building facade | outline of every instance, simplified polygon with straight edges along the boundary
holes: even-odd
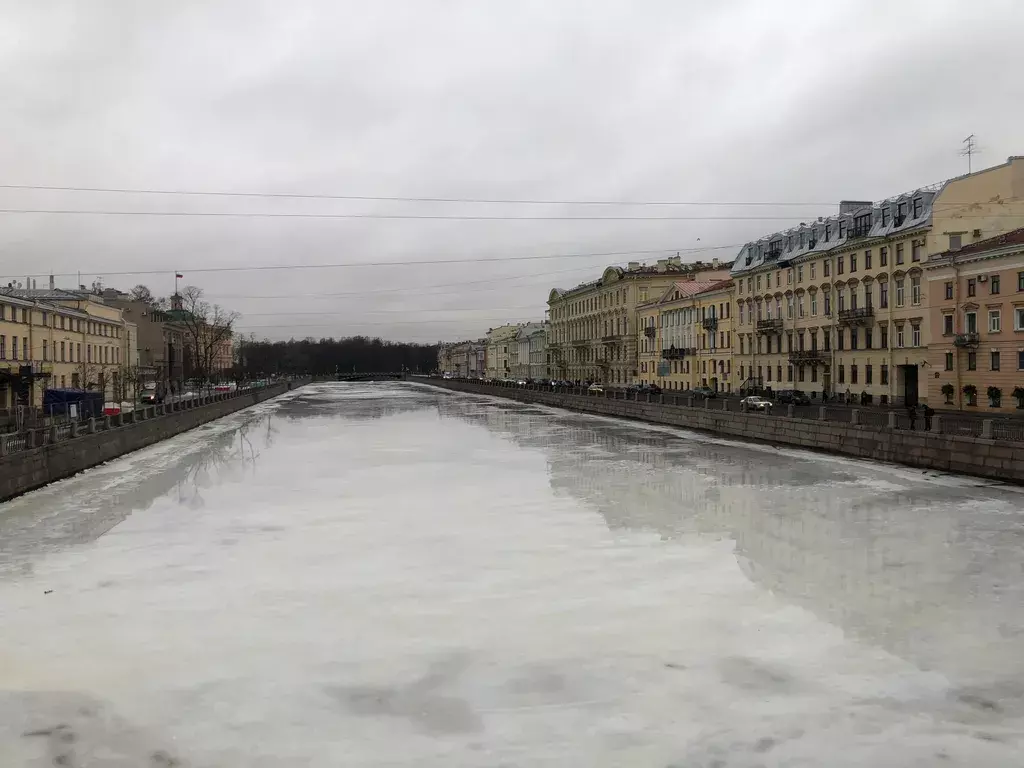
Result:
[[[875,203],[852,201],[840,203],[839,214],[767,236],[743,247],[731,270],[736,283],[738,347],[737,363],[742,389],[797,389],[877,403],[911,404],[928,398],[930,327],[924,269],[929,254],[1004,232],[1024,225],[1024,158],[1011,158],[1005,164]]]
[[[487,334],[486,353],[486,378],[495,379],[504,379],[512,376],[512,363],[518,356],[516,337],[521,326],[517,324],[509,324],[488,330]]]
[[[639,383],[656,384],[667,390],[689,390],[699,387],[708,387],[717,391],[731,392],[736,383],[732,368],[734,283],[730,280],[695,280],[673,284],[655,301],[638,307]]]
[[[658,298],[672,285],[680,281],[727,278],[730,273],[716,262],[683,264],[679,257],[671,257],[650,266],[632,262],[626,268],[608,267],[599,279],[568,290],[552,289],[548,299],[550,329],[548,340],[552,376],[560,379],[597,381],[613,387],[631,384],[640,378],[636,308]]]
[[[935,255],[924,266],[930,302],[928,320],[932,342],[929,351],[929,370],[935,373],[928,378],[928,401],[939,407],[986,411],[1015,411],[1024,405],[1024,228]]]
[[[510,362],[514,377],[518,379],[534,380],[549,378],[547,367],[547,326],[543,323],[528,323],[520,328],[516,337],[516,355],[514,361]]]
[[[2,396],[5,407],[16,405],[40,405],[44,388],[80,388],[103,392],[106,399],[120,400],[128,394],[134,395],[134,382],[125,374],[136,359],[137,327],[125,320],[120,309],[105,305],[100,298],[85,292],[67,291],[51,287],[47,289],[7,288],[0,295],[0,303],[4,308],[4,331],[0,349],[0,362],[3,366],[5,383]]]

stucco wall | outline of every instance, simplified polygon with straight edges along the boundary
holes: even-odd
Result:
[[[957,472],[1020,483],[1024,481],[1024,443],[841,424],[834,422],[722,411],[720,401],[702,401],[699,407],[661,405],[658,396],[651,396],[652,402],[639,402],[501,387],[472,383],[428,379],[423,382],[452,390],[504,397],[522,402],[535,403],[595,414],[627,418],[703,431],[736,438],[826,451],[861,458],[902,464],[921,468]]]

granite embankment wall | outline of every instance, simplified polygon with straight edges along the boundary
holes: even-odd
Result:
[[[625,418],[707,432],[734,438],[825,451],[832,453],[929,469],[962,473],[1024,484],[1024,443],[841,423],[775,415],[716,411],[717,401],[701,401],[694,407],[661,403],[659,395],[641,396],[641,401],[540,391],[450,380],[422,379],[425,383],[451,390],[502,397],[526,403],[533,403],[599,415]]]
[[[65,439],[54,439],[55,433],[30,435],[29,439],[41,445],[0,456],[0,501],[6,500],[116,458],[282,394],[304,382],[279,382],[266,387],[212,395],[186,402],[142,408],[133,413],[77,424],[73,433]]]

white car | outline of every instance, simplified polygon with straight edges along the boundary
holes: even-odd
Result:
[[[766,411],[770,412],[773,406],[772,402],[759,396],[747,396],[741,400],[741,405],[747,410],[751,410]]]

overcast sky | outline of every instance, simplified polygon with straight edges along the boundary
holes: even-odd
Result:
[[[663,250],[733,260],[741,242],[833,210],[839,199],[878,199],[962,173],[961,139],[974,132],[981,148],[975,168],[1024,153],[1023,4],[1019,0],[840,2],[636,0],[230,0],[3,2],[0,30],[0,184],[279,193],[341,196],[768,203],[779,205],[597,206],[197,197],[0,189],[3,209],[560,217],[591,217],[580,221],[4,214],[0,226],[0,274],[17,278],[56,273],[58,286],[94,281],[125,289],[144,281],[159,295],[172,291],[176,269],[217,302],[243,313],[239,329],[272,338],[364,334],[419,341],[478,336],[500,322],[542,318],[549,287],[575,285],[630,255],[448,264],[215,272],[211,268],[519,257]],[[674,216],[688,219],[623,221],[632,216]]]

